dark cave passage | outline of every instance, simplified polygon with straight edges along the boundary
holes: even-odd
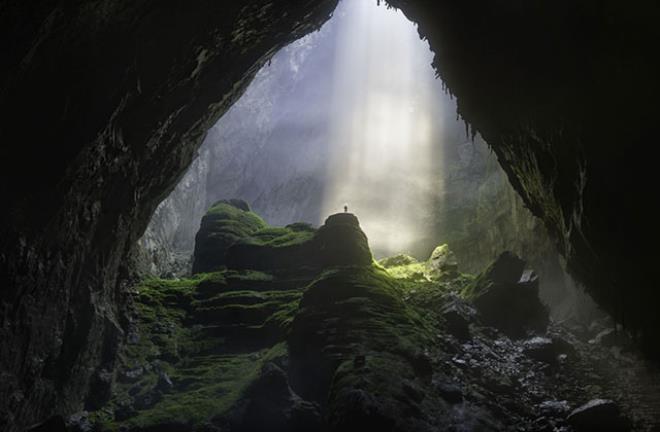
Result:
[[[345,431],[371,429],[402,431],[660,431],[660,378],[655,263],[658,259],[653,146],[660,69],[654,57],[660,8],[649,0],[631,6],[612,1],[540,2],[367,1],[243,0],[226,4],[205,0],[192,3],[101,0],[97,3],[10,0],[0,4],[0,33],[8,43],[0,65],[0,168],[5,209],[0,216],[0,431]]]

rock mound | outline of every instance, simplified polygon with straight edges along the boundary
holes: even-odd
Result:
[[[251,211],[247,203],[241,200],[231,199],[216,202],[202,219],[200,228],[196,236],[192,273],[194,274],[215,271],[226,265],[226,254],[230,247],[240,240],[250,236],[267,226],[263,219]]]
[[[484,323],[497,328],[509,336],[518,338],[523,337],[529,332],[544,332],[550,322],[547,308],[541,302],[538,295],[539,284],[538,277],[531,271],[524,271],[525,262],[514,254],[510,252],[504,252],[469,286],[463,290],[463,296],[471,301],[479,312]]]
[[[360,227],[357,216],[347,213],[331,215],[317,231],[297,223],[284,228],[265,228],[236,242],[227,252],[226,263],[229,268],[267,271],[272,270],[287,270],[304,268],[317,270],[337,266],[357,265],[362,266],[370,265],[373,260],[366,236]]]

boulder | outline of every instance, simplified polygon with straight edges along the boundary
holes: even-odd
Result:
[[[630,424],[628,420],[623,417],[617,404],[611,400],[599,399],[594,399],[572,411],[566,420],[574,427],[577,432],[626,432],[630,430]]]
[[[86,411],[82,411],[72,415],[68,418],[66,422],[68,427],[69,432],[93,432],[95,429],[93,424],[89,418],[89,413]]]
[[[538,277],[532,270],[524,270],[525,262],[510,252],[504,252],[470,285],[462,291],[463,297],[473,302],[482,319],[483,323],[496,328],[511,337],[520,338],[531,332],[544,332],[549,322],[549,314],[547,308],[541,302],[538,295],[539,287]]]
[[[509,251],[505,251],[498,257],[494,263],[490,265],[484,273],[485,278],[499,284],[513,284],[519,281],[523,273],[526,264],[524,260],[523,260],[513,253]]]
[[[554,337],[552,338],[537,336],[527,340],[523,344],[523,351],[529,358],[549,364],[558,364],[561,355],[572,355],[576,352],[572,345],[562,339]]]
[[[454,277],[458,275],[458,264],[455,256],[446,243],[435,248],[426,264],[427,270],[427,276],[431,279],[445,279]]]
[[[466,340],[470,338],[470,330],[469,325],[474,319],[477,313],[471,305],[464,301],[458,298],[454,298],[446,303],[441,310],[441,315],[444,319],[449,333],[462,341]]]

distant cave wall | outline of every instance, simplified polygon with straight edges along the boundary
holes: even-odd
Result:
[[[136,262],[139,274],[152,275],[163,277],[182,276],[190,273],[191,267],[191,256],[194,249],[194,240],[199,227],[199,222],[207,210],[207,178],[209,174],[209,151],[202,146],[198,154],[182,178],[166,199],[159,204],[151,218],[144,233],[138,242],[136,253],[139,258]]]
[[[315,130],[309,130],[310,123],[300,122],[300,113],[292,111],[299,100],[304,99],[310,108],[316,105],[320,111],[331,97],[330,89],[315,72],[324,66],[326,70],[332,68],[334,32],[332,20],[324,25],[322,31],[312,33],[282,49],[258,72],[244,94],[208,132],[193,163],[177,185],[156,210],[139,244],[145,255],[146,272],[158,275],[177,275],[183,272],[181,260],[193,253],[195,237],[202,217],[210,206],[218,200],[238,197],[246,200],[257,213],[273,225],[285,225],[294,221],[303,221],[316,224],[323,220],[320,211],[322,195],[322,168],[325,157],[322,140],[326,135],[319,124]],[[311,56],[316,69],[305,67]]]
[[[157,206],[189,165],[208,128],[237,99],[255,72],[279,47],[318,27],[335,7],[336,1],[304,1],[300,0],[219,2],[201,0],[192,4],[173,1],[139,1],[128,3],[107,0],[93,2],[71,1],[4,2],[0,7],[0,33],[9,48],[3,57],[0,78],[0,142],[0,165],[3,206],[0,241],[0,378],[0,429],[14,432],[55,413],[67,414],[80,409],[91,384],[93,388],[85,402],[92,407],[108,389],[116,348],[122,337],[122,309],[127,303],[120,282],[126,276],[121,267]]]
[[[419,27],[420,34],[428,38],[436,54],[435,66],[452,93],[457,97],[460,115],[491,144],[510,180],[532,212],[541,218],[557,243],[572,273],[585,284],[596,301],[639,336],[648,352],[660,354],[657,341],[660,318],[656,311],[659,298],[654,267],[660,257],[660,228],[655,219],[658,196],[655,161],[645,150],[656,146],[657,132],[653,126],[658,118],[659,65],[655,55],[659,33],[660,4],[649,0],[628,4],[616,1],[585,1],[535,2],[470,0],[463,2],[420,0],[416,1],[390,0],[391,5],[400,7]]]

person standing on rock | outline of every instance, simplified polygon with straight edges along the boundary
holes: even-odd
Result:
[[[344,206],[344,212],[347,213],[348,211],[348,207],[346,203]]]

